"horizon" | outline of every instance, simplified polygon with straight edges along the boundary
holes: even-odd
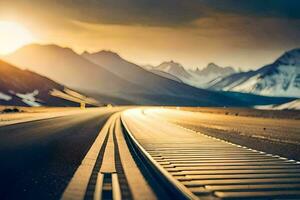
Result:
[[[237,71],[244,72],[254,70],[256,70],[264,66],[271,64],[281,56],[285,53],[295,49],[299,49],[300,47],[298,47],[291,49],[285,51],[281,53],[276,57],[274,57],[272,61],[268,63],[263,64],[260,66],[256,66],[248,69],[244,69],[238,66],[233,66],[231,65],[227,66],[223,66],[218,63],[214,61],[212,61],[208,62],[205,66],[199,67],[190,68],[186,66],[179,61],[175,59],[164,60],[158,64],[154,65],[150,63],[138,63],[131,60],[122,55],[120,52],[117,52],[110,49],[100,49],[92,51],[85,50],[79,51],[77,51],[71,47],[67,46],[63,46],[55,43],[29,43],[24,45],[23,45],[11,52],[4,54],[0,55],[0,59],[5,58],[5,57],[13,54],[17,51],[27,46],[35,45],[44,46],[54,46],[65,49],[69,49],[80,56],[86,52],[87,53],[91,54],[98,53],[104,51],[114,53],[121,57],[123,59],[127,61],[135,64],[141,67],[149,65],[149,66],[156,67],[165,62],[173,62],[181,65],[187,70],[195,70],[197,69],[202,70],[207,67],[211,63],[223,68],[227,67],[231,67]]]

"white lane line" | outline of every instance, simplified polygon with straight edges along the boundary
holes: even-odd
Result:
[[[93,198],[95,200],[101,200],[102,198],[102,191],[103,183],[104,175],[100,173],[98,173],[96,184]]]
[[[116,173],[115,162],[115,148],[113,138],[113,134],[116,118],[115,114],[112,118],[113,118],[113,121],[110,126],[108,132],[109,135],[103,158],[102,164],[100,170],[101,173]]]
[[[115,173],[113,173],[112,176],[112,188],[113,196],[113,200],[121,200],[121,192],[119,183],[118,179],[118,175]]]
[[[102,146],[108,133],[109,128],[114,121],[114,117],[113,116],[108,119],[108,120],[101,130],[95,141],[86,155],[81,164],[78,168],[75,173],[64,192],[61,199],[66,200],[82,200],[84,199],[88,184],[94,167],[99,153]]]

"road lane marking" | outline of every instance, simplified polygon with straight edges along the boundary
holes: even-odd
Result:
[[[92,173],[96,163],[100,150],[104,143],[107,136],[109,127],[113,120],[113,118],[109,118],[101,130],[95,141],[91,147],[83,160],[81,164],[76,171],[73,177],[65,190],[61,199],[66,200],[80,200],[84,199]]]
[[[95,200],[101,200],[102,198],[102,191],[103,183],[104,175],[102,173],[98,173],[96,184],[93,198]]]
[[[156,197],[131,156],[122,131],[120,121],[120,114],[116,113],[110,117],[101,130],[95,141],[88,152],[69,183],[62,196],[61,199],[66,200],[75,200],[92,199],[97,200],[109,198],[110,199],[119,200],[125,197],[128,199],[144,199],[155,200]]]
[[[102,164],[100,170],[101,173],[116,173],[115,162],[115,149],[113,135],[114,127],[114,123],[115,119],[113,119],[113,121],[110,125],[108,132],[108,142],[107,142],[103,158]]]

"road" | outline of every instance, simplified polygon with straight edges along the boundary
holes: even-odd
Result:
[[[300,120],[284,118],[276,118],[244,116],[239,116],[213,113],[193,112],[184,112],[180,110],[169,110],[166,112],[160,109],[153,109],[148,111],[148,115],[160,116],[172,123],[215,137],[254,149],[278,155],[291,159],[300,160]],[[266,115],[270,111],[266,111],[261,115]],[[256,115],[254,109],[252,114]],[[261,110],[256,113],[262,112]]]
[[[121,109],[101,109],[96,112],[84,112],[80,114],[69,115],[63,117],[53,118],[35,121],[8,126],[0,127],[0,158],[1,162],[0,169],[0,199],[58,199],[86,153],[105,122],[112,114]]]
[[[211,129],[199,129],[205,125],[224,129],[234,126],[236,119],[205,114],[158,108],[145,108],[141,107],[136,109],[112,108],[99,110],[37,121],[18,124],[0,128],[0,158],[2,162],[0,167],[1,183],[1,199],[70,199],[74,200],[101,199],[288,199],[300,199],[300,164],[295,161],[272,154],[268,151],[262,152],[244,145],[233,144],[230,140],[219,140],[223,133],[210,138]],[[248,123],[239,123],[247,132],[252,128],[259,130],[264,126],[275,122],[250,121],[248,117]],[[295,131],[283,137],[288,139],[297,138],[297,123],[291,121],[285,126]],[[281,130],[274,128],[279,134]],[[245,121],[244,117],[237,120]],[[226,131],[232,132],[230,128]],[[281,137],[278,133],[277,139]]]

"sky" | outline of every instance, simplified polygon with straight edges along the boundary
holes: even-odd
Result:
[[[222,66],[231,66],[245,70],[257,68],[272,62],[285,51],[295,48],[300,47],[300,0],[294,0],[8,0],[0,0],[0,21],[8,21],[20,24],[31,34],[31,42],[44,43],[54,43],[66,47],[70,47],[79,53],[86,50],[92,52],[104,49],[115,51],[128,60],[140,64],[148,64],[157,65],[164,61],[173,60],[179,62],[188,68],[204,68],[210,61]]]

